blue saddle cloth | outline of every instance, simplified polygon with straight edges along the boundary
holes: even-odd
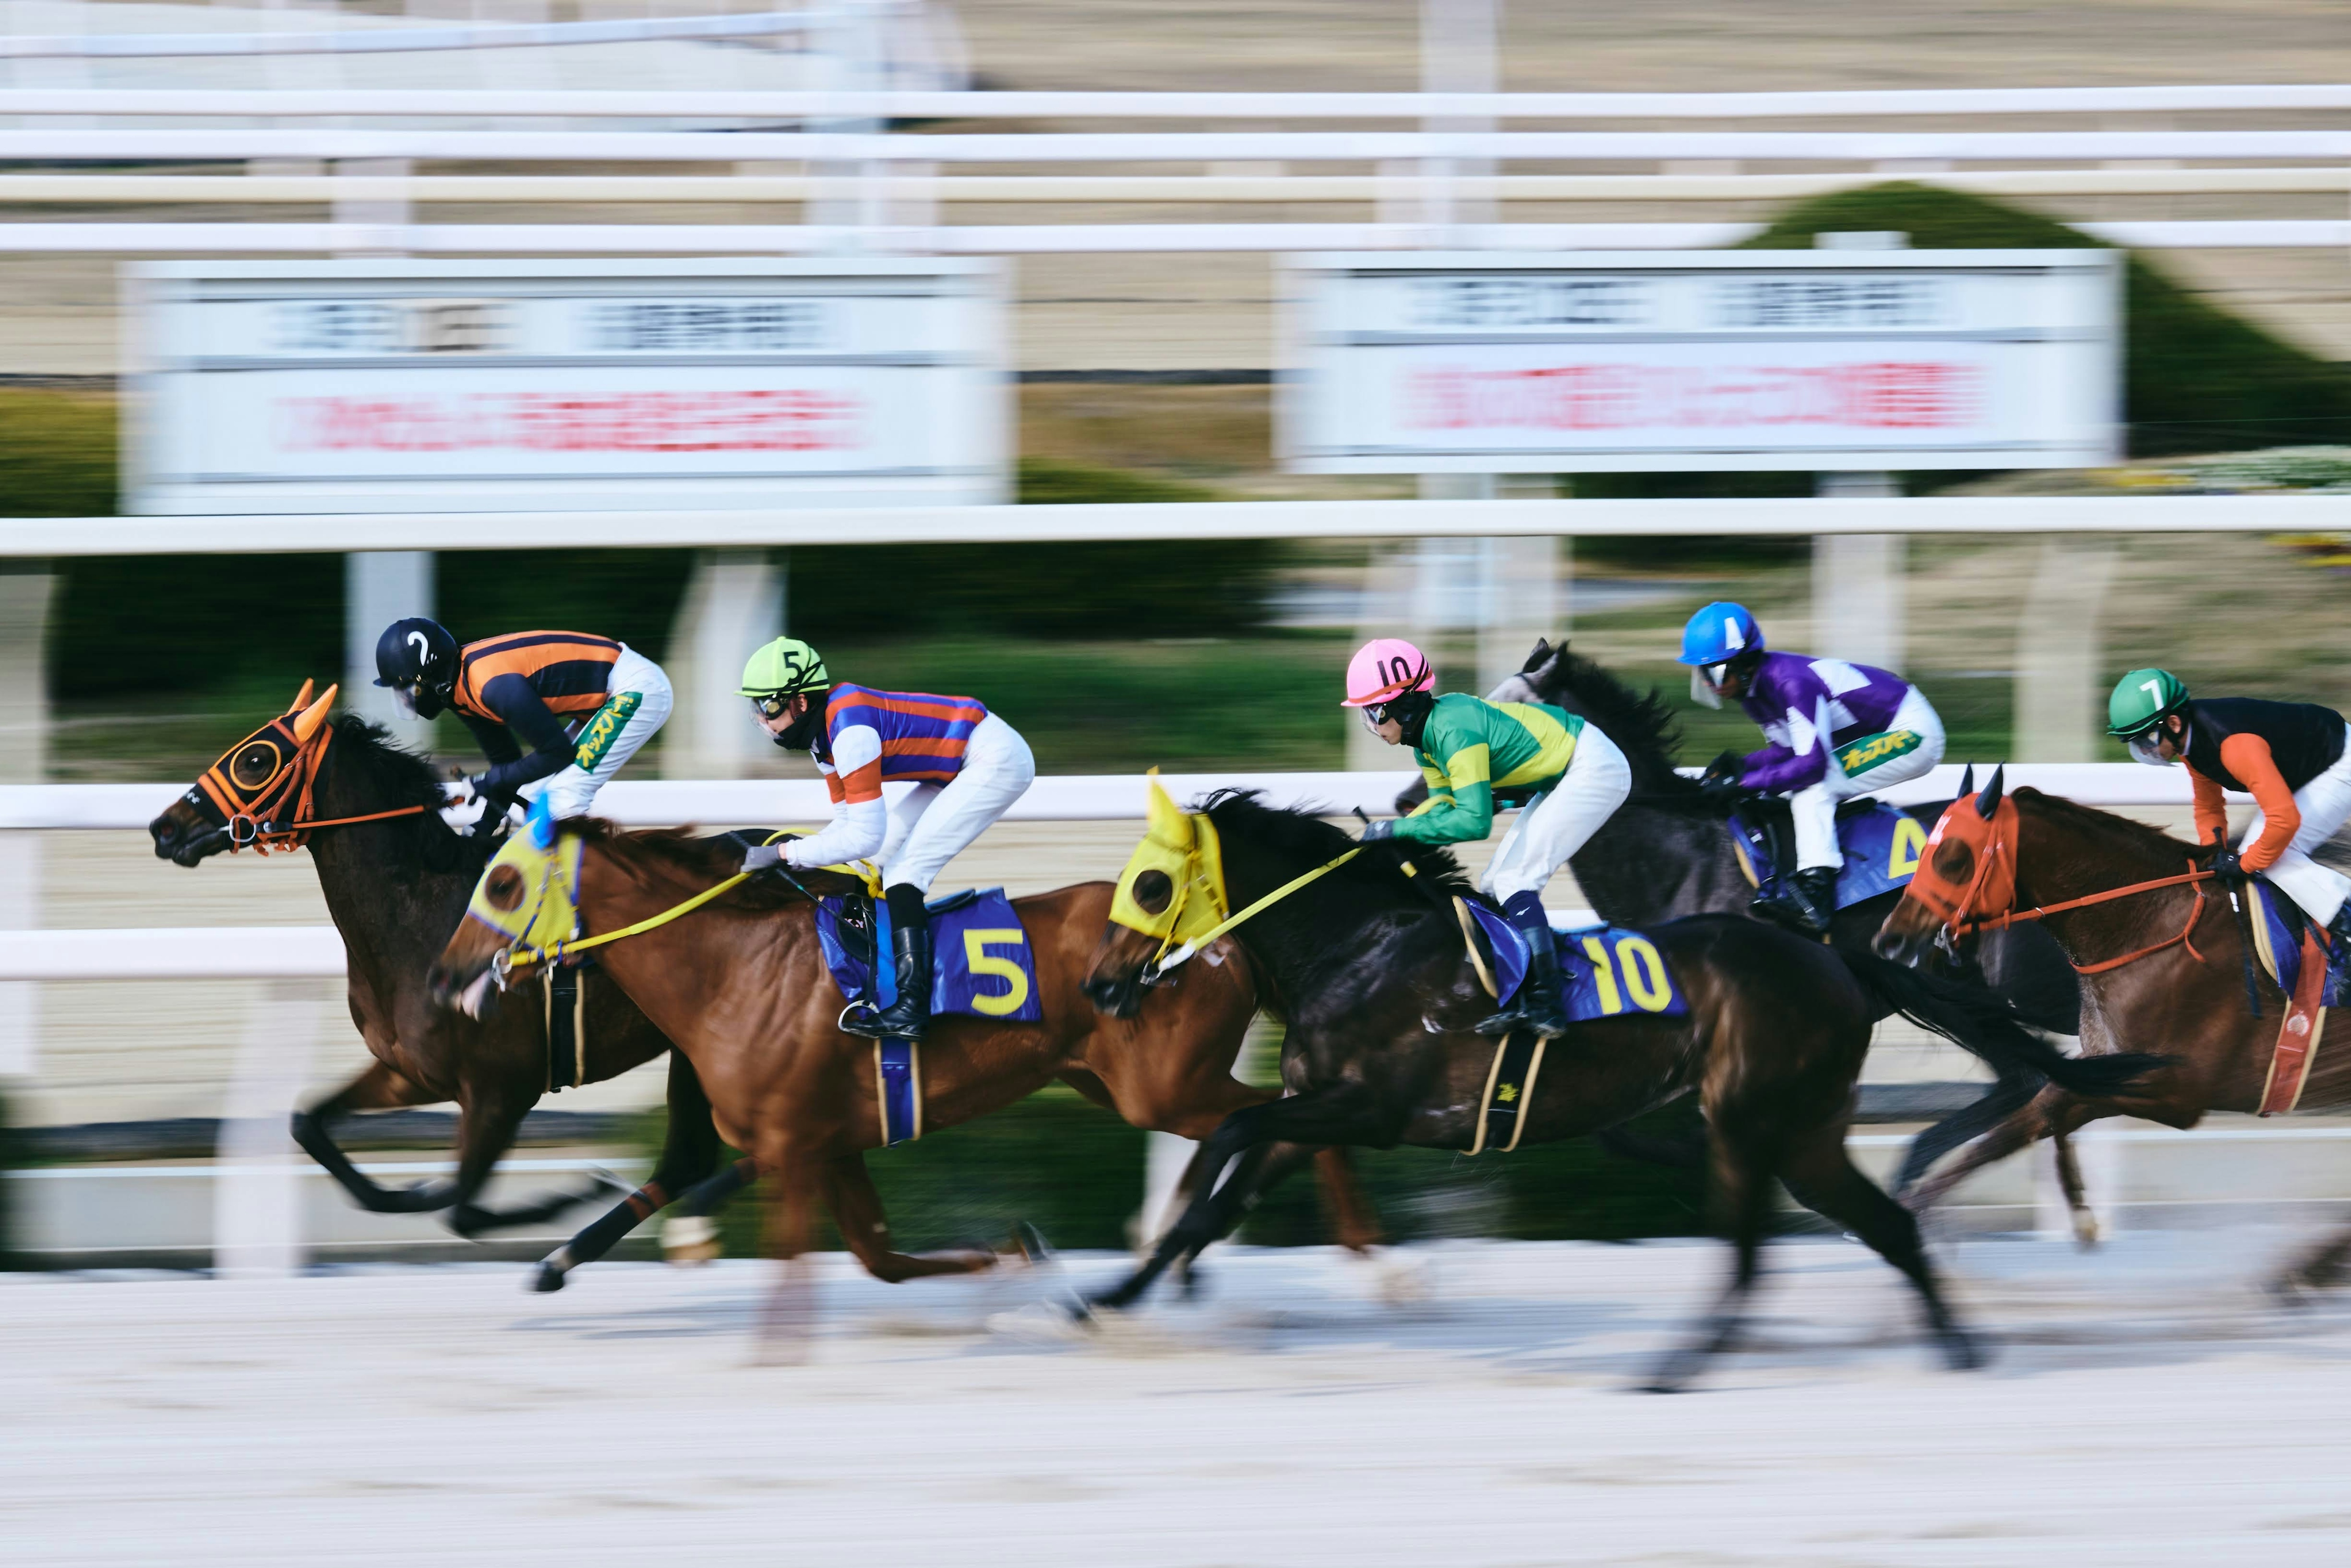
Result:
[[[2305,915],[2283,892],[2258,876],[2250,885],[2257,918],[2254,924],[2258,956],[2288,998],[2293,997],[2301,975],[2304,933],[2310,924]],[[2333,1007],[2346,995],[2346,981],[2351,981],[2351,954],[2322,931],[2318,934],[2321,946],[2329,952],[2324,1005]]]
[[[1564,1007],[1571,1021],[1589,1021],[1632,1013],[1686,1016],[1688,1007],[1663,956],[1646,936],[1635,929],[1602,925],[1552,934],[1566,974]],[[1498,1005],[1509,1002],[1525,978],[1528,958],[1524,936],[1502,915],[1484,905],[1464,900],[1464,904],[1492,947]]]
[[[957,894],[929,904],[935,952],[930,1011],[934,1014],[961,1014],[1007,1021],[1041,1021],[1035,965],[1027,936],[1008,896],[999,888]],[[828,970],[845,998],[884,1006],[892,999],[886,963],[877,989],[872,954],[890,951],[886,904],[876,899],[871,905],[875,930],[870,934],[851,921],[841,898],[819,900],[816,926]]]
[[[1926,824],[1887,803],[1871,800],[1862,809],[1841,812],[1836,822],[1844,858],[1836,889],[1836,907],[1842,909],[1907,886],[1916,872],[1929,831]],[[1742,812],[1734,812],[1729,821],[1733,843],[1760,894],[1774,891],[1779,879],[1769,835],[1762,822]]]

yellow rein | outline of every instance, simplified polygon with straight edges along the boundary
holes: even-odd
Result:
[[[512,948],[506,950],[507,971],[523,968],[575,953],[656,929],[707,904],[747,880],[750,873],[737,873],[717,884],[670,908],[622,928],[567,943],[559,943],[552,952],[541,948],[520,953]]]
[[[1211,942],[1276,903],[1351,861],[1363,852],[1360,844],[1331,861],[1303,873],[1265,895],[1169,954],[1165,948],[1145,967],[1142,978],[1145,986],[1156,983],[1165,974],[1186,961]]]

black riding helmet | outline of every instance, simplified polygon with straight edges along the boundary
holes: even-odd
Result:
[[[376,648],[377,686],[392,689],[402,695],[420,718],[434,718],[448,704],[457,681],[460,648],[449,631],[430,618],[410,617],[392,622],[381,636]]]

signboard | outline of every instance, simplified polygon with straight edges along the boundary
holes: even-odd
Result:
[[[1287,345],[1279,435],[1287,466],[1311,473],[1530,473],[1627,470],[1858,470],[2078,466],[2113,461],[2120,452],[2120,253],[2087,248],[2047,251],[1818,250],[1798,252],[1337,255],[1292,257],[1284,291]]]
[[[1008,399],[1000,267],[992,260],[859,257],[819,260],[185,262],[127,267],[135,412],[124,486],[132,510],[168,513],[648,508],[992,502],[1008,499]]]

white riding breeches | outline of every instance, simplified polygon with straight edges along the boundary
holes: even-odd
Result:
[[[1788,796],[1796,840],[1797,869],[1842,868],[1844,859],[1834,824],[1838,802],[1922,776],[1942,761],[1947,739],[1939,716],[1915,686],[1898,706],[1885,735],[1907,731],[1919,736],[1920,745],[1902,755],[1864,765],[1849,776],[1840,763],[1838,747],[1828,747],[1823,779]]]
[[[1543,796],[1521,810],[1480,880],[1480,889],[1499,904],[1521,892],[1540,892],[1552,874],[1598,831],[1628,797],[1631,786],[1630,767],[1619,747],[1589,723],[1580,732],[1569,765],[1557,784]]]
[[[947,862],[974,841],[1028,789],[1035,776],[1035,762],[1026,741],[999,716],[991,713],[972,728],[961,770],[946,784],[923,783],[901,796],[890,810],[890,827],[879,857],[884,888],[908,883],[925,893]]]
[[[599,791],[660,728],[672,712],[674,698],[670,683],[659,665],[623,644],[612,665],[609,691],[612,697],[634,693],[639,701],[589,768],[582,768],[577,758],[551,776],[521,788],[517,793],[528,803],[545,796],[556,819],[586,814]],[[583,746],[590,744],[590,731],[596,719],[592,714],[573,738]]]
[[[2262,873],[2321,926],[2331,924],[2351,889],[2351,879],[2313,860],[2308,852],[2332,837],[2351,816],[2351,728],[2346,728],[2346,751],[2336,763],[2295,791],[2294,797],[2302,824],[2286,850]],[[2250,844],[2259,838],[2265,820],[2258,809],[2246,828],[2241,844]]]

